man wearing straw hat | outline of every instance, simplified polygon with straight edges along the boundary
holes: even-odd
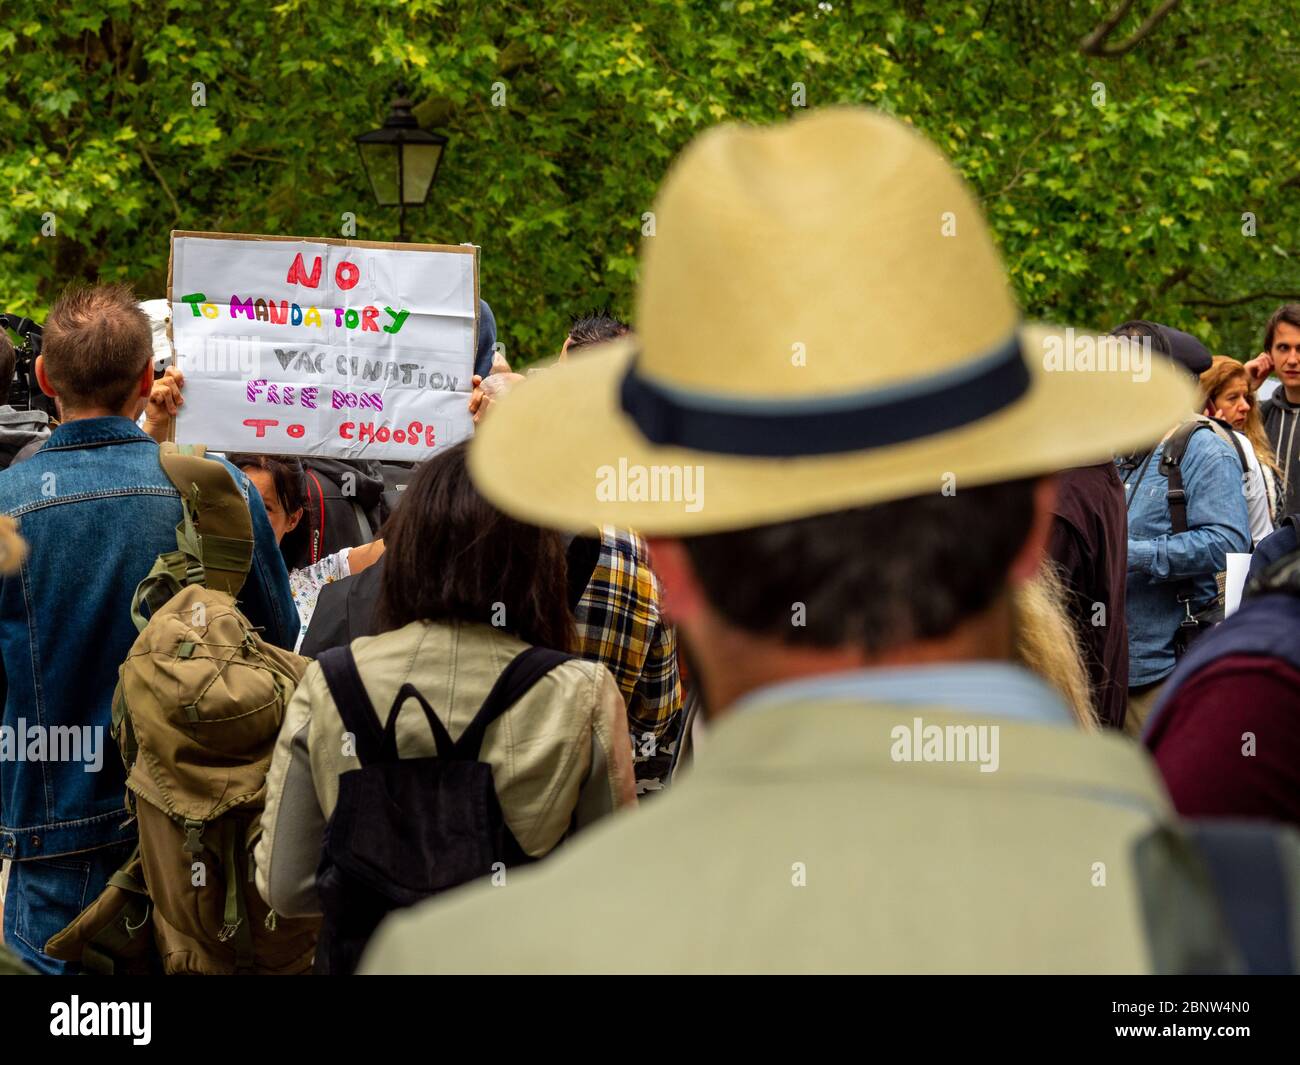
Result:
[[[659,803],[598,827],[536,867],[510,870],[505,885],[478,884],[397,915],[378,931],[363,969],[370,972],[1033,971],[1142,971],[1184,967],[1190,936],[1149,934],[1141,859],[1174,818],[1148,757],[1123,737],[1082,735],[1054,691],[1009,662],[1014,634],[1009,589],[1035,574],[1052,520],[1053,473],[1156,440],[1193,404],[1189,386],[1158,360],[1146,373],[1056,371],[1063,332],[1022,325],[979,207],[943,155],[905,125],[872,111],[842,107],[762,130],[728,125],[704,133],[674,165],[656,203],[657,235],[646,241],[634,337],[530,379],[479,429],[470,464],[482,492],[519,518],[558,527],[611,523],[646,533],[711,722],[696,765]],[[1187,904],[1169,922],[1196,911],[1202,947],[1218,933],[1214,911]]]

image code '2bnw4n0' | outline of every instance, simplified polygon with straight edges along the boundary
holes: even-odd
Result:
[[[0,971],[39,976],[857,975],[901,1024],[921,1000],[903,977],[951,979],[952,1033],[997,1016],[1028,1045],[1049,1024],[1082,1041],[1270,1039],[1287,1017],[1271,987],[1233,978],[1300,970],[1300,300],[1287,235],[1299,225],[1283,120],[1297,103],[1284,12],[1245,1],[1091,0],[1042,5],[954,0],[683,0],[628,12],[555,0],[270,5],[232,0],[211,9],[13,0],[0,15],[0,50],[12,75],[0,146],[0,382]],[[61,1038],[192,1044],[175,980],[66,993],[51,981],[22,981],[15,1022]],[[385,985],[287,982],[284,995],[373,996]]]

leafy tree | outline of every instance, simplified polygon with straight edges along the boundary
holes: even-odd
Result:
[[[1290,157],[1289,120],[1300,94],[1288,74],[1295,53],[1293,0],[1268,6],[1241,0],[1192,5],[1172,0],[978,0],[800,0],[651,0],[631,7],[602,0],[441,0],[255,3],[250,0],[8,0],[0,17],[0,58],[8,80],[0,109],[0,306],[38,317],[63,284],[77,278],[129,279],[145,297],[164,293],[170,228],[323,235],[339,234],[345,211],[356,214],[358,238],[392,239],[395,214],[372,204],[352,138],[380,124],[399,78],[410,85],[422,122],[452,139],[428,207],[407,214],[413,239],[481,244],[481,290],[496,312],[509,357],[524,362],[556,351],[571,313],[603,304],[630,315],[645,213],[671,159],[698,130],[722,120],[780,121],[807,105],[870,103],[915,123],[953,156],[984,200],[1027,315],[1097,328],[1140,314],[1191,329],[1220,351],[1247,357],[1258,351],[1261,321],[1276,302],[1300,296],[1293,272],[1300,175]]]

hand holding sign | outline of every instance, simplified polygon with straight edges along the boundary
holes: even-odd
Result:
[[[184,401],[182,394],[184,383],[184,373],[176,366],[169,366],[161,377],[155,380],[144,413],[144,430],[159,443],[169,440],[172,423]]]

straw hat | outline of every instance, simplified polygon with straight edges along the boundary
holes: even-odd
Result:
[[[957,172],[927,140],[889,116],[859,108],[834,108],[764,129],[725,124],[698,137],[674,164],[655,203],[655,235],[645,240],[634,337],[621,339],[527,380],[484,421],[470,450],[471,473],[488,499],[520,518],[555,527],[613,524],[652,534],[676,535],[745,527],[1094,463],[1158,439],[1196,405],[1192,388],[1165,359],[1099,353],[1095,339],[1067,330],[1022,325],[982,213]]]

